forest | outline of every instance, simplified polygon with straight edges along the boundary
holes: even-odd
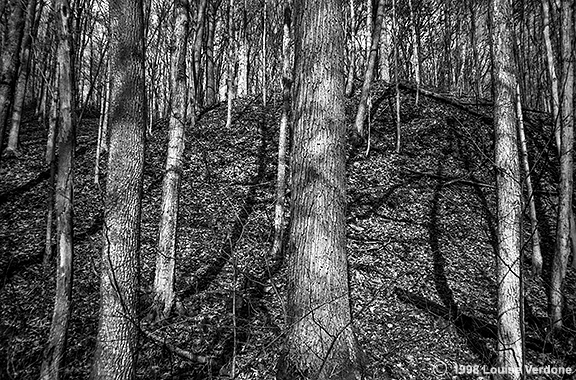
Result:
[[[94,380],[211,379],[342,380],[381,379],[576,379],[576,229],[573,176],[576,9],[575,0],[0,0],[0,379],[90,379]]]

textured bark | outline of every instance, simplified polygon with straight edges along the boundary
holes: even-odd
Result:
[[[216,18],[217,10],[214,4],[210,4],[211,11],[208,20],[208,30],[206,46],[206,77],[205,100],[205,107],[212,107],[217,101],[217,92],[216,74],[214,58],[214,39],[216,26],[217,22]]]
[[[401,114],[400,101],[399,78],[399,64],[398,51],[399,47],[397,13],[397,5],[396,0],[392,0],[392,19],[393,39],[394,65],[395,87],[395,119],[396,123],[395,146],[395,152],[400,154],[401,144]]]
[[[174,32],[172,50],[171,76],[172,86],[172,109],[169,121],[169,136],[166,166],[163,183],[163,188],[160,225],[159,226],[159,241],[154,284],[154,300],[153,311],[157,320],[168,318],[174,301],[174,275],[176,260],[176,250],[179,198],[182,166],[182,158],[184,150],[187,98],[186,61],[188,30],[188,14],[186,0],[181,0],[176,2],[174,9]]]
[[[355,128],[358,135],[363,136],[365,135],[364,126],[364,121],[366,117],[368,98],[370,94],[370,89],[373,78],[381,32],[382,21],[384,14],[384,0],[379,0],[376,20],[372,32],[371,44],[368,61],[366,68],[361,94],[360,101],[357,112],[355,122]]]
[[[247,0],[244,1],[241,12],[241,26],[239,32],[239,43],[237,55],[238,55],[237,87],[236,94],[240,97],[245,97],[248,93],[248,88],[249,50],[249,44],[247,32]]]
[[[560,107],[561,127],[560,164],[559,207],[558,212],[556,236],[556,250],[552,267],[552,277],[550,289],[550,312],[551,326],[553,330],[560,330],[563,325],[562,319],[563,297],[563,284],[566,273],[571,244],[570,231],[570,219],[572,212],[573,182],[573,130],[574,126],[573,105],[574,80],[573,15],[573,0],[562,0],[561,19],[562,77],[563,89]]]
[[[56,187],[55,206],[57,229],[58,265],[57,264],[55,303],[48,343],[45,349],[40,378],[44,380],[53,379],[59,379],[64,368],[64,364],[67,335],[71,311],[73,244],[73,182],[75,139],[75,128],[73,118],[73,105],[71,53],[70,43],[71,37],[69,26],[71,13],[67,0],[57,0],[55,6],[55,11],[59,14],[58,21],[60,34],[57,57],[58,61],[58,72],[59,94],[61,124],[59,132],[59,148]]]
[[[226,129],[230,129],[232,122],[232,102],[235,95],[234,83],[235,81],[235,66],[236,62],[235,57],[235,46],[234,29],[233,25],[234,21],[234,17],[233,17],[235,10],[234,0],[229,0],[228,21],[228,56],[227,79],[227,114]]]
[[[521,230],[520,225],[522,213],[519,157],[518,153],[515,108],[515,98],[516,80],[514,72],[512,0],[492,0],[492,47],[494,95],[495,156],[497,191],[498,243],[497,264],[498,304],[497,312],[498,318],[498,340],[497,347],[499,366],[506,369],[508,373],[502,375],[500,379],[523,379],[524,363],[524,343],[522,307],[521,250]]]
[[[559,110],[560,102],[558,76],[557,77],[554,59],[554,51],[552,41],[550,26],[551,20],[549,0],[542,0],[542,12],[543,34],[546,50],[547,64],[548,72],[551,83],[551,94],[552,96],[550,100],[552,113],[555,129],[555,140],[558,151],[560,151],[561,143],[561,120],[559,116]]]
[[[289,253],[288,326],[285,351],[280,360],[278,379],[361,379],[359,351],[353,330],[349,296],[345,230],[345,157],[344,70],[343,66],[344,40],[342,5],[340,1],[311,2],[300,0],[295,2],[295,64],[293,113],[294,117],[294,143],[291,167],[292,172],[292,222]]]
[[[8,20],[8,34],[1,52],[0,53],[0,152],[3,147],[4,138],[7,122],[8,111],[12,102],[13,91],[19,62],[20,49],[24,27],[24,14],[26,7],[26,2],[18,0],[11,0],[9,6],[10,16]]]
[[[137,336],[136,291],[138,280],[142,180],[143,175],[146,103],[144,85],[143,0],[109,0],[111,48],[110,52],[111,68],[110,133],[108,171],[105,201],[104,244],[102,253],[101,294],[99,323],[94,363],[91,378],[101,380],[112,379],[116,380],[133,379],[135,374]]]
[[[292,55],[290,51],[291,29],[291,12],[289,6],[286,6],[284,12],[283,35],[282,51],[283,55],[283,69],[282,88],[283,104],[279,130],[278,157],[276,192],[276,198],[274,224],[274,240],[270,256],[275,260],[279,259],[283,256],[282,251],[282,245],[284,233],[286,192],[286,160],[288,133],[288,128],[291,100],[290,98],[292,77],[291,73],[292,63]]]
[[[19,155],[19,138],[23,106],[28,78],[28,74],[30,65],[30,47],[34,26],[34,21],[36,10],[36,0],[29,0],[26,12],[26,17],[24,30],[25,32],[21,48],[21,63],[16,83],[14,98],[14,103],[12,112],[11,125],[6,153],[10,154]]]

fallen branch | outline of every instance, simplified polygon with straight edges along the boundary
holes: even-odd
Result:
[[[180,348],[173,344],[169,342],[165,339],[156,334],[146,330],[142,329],[142,333],[149,339],[162,346],[167,349],[174,354],[184,359],[194,362],[202,364],[208,364],[212,362],[212,358],[208,356],[199,355],[186,350]]]
[[[447,180],[441,186],[447,186],[451,184],[457,183],[461,183],[467,185],[473,186],[484,187],[494,189],[496,188],[496,186],[489,184],[477,181],[468,180],[463,177],[451,177],[439,175],[435,173],[431,172],[422,172],[407,168],[404,168],[405,171],[418,175],[444,180]]]

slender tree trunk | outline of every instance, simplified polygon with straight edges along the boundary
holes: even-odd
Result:
[[[394,67],[395,75],[395,105],[396,127],[395,152],[400,154],[401,146],[401,115],[400,100],[399,77],[399,69],[398,46],[399,46],[398,35],[397,8],[396,0],[392,0],[392,4],[393,12],[392,10],[393,36]]]
[[[46,154],[45,157],[46,163],[50,165],[50,176],[48,186],[47,205],[45,248],[43,263],[44,271],[47,272],[51,260],[53,256],[52,247],[53,221],[54,198],[55,188],[56,163],[55,160],[55,148],[58,120],[58,102],[56,97],[57,91],[54,87],[53,95],[51,102],[48,133]]]
[[[233,25],[234,21],[234,15],[235,9],[234,0],[229,0],[228,25],[228,57],[227,80],[227,114],[226,129],[230,129],[232,122],[232,102],[235,95],[234,85],[235,79],[235,46],[234,29]]]
[[[18,0],[11,0],[10,3],[11,14],[8,20],[8,32],[7,37],[0,53],[0,151],[2,151],[7,122],[8,111],[12,102],[13,92],[19,61],[20,50],[24,25],[24,12],[26,8],[26,2]]]
[[[71,60],[70,8],[67,0],[57,0],[55,8],[59,15],[58,21],[60,35],[58,49],[58,73],[61,125],[59,133],[58,171],[57,175],[55,208],[57,219],[57,237],[58,261],[56,277],[56,286],[55,303],[48,343],[45,349],[40,378],[44,380],[59,379],[62,374],[66,348],[67,335],[71,312],[73,244],[73,186],[75,135],[75,128],[73,118],[74,100],[72,86],[73,82]]]
[[[364,121],[366,117],[368,98],[370,94],[370,89],[373,78],[381,32],[381,27],[384,14],[384,0],[379,0],[377,11],[377,15],[374,27],[372,31],[372,35],[371,44],[368,61],[364,78],[360,100],[355,121],[355,129],[358,135],[363,136],[365,135],[364,126]]]
[[[283,104],[279,130],[278,161],[276,191],[275,217],[274,220],[274,239],[271,254],[272,259],[277,260],[283,257],[282,249],[282,245],[284,233],[286,193],[286,160],[289,118],[291,102],[290,100],[292,76],[291,77],[292,59],[290,50],[291,30],[291,10],[287,4],[284,12],[283,35],[282,54],[283,52],[283,69],[282,88]]]
[[[104,229],[104,245],[102,253],[101,298],[99,323],[92,377],[99,380],[132,380],[135,375],[137,337],[136,290],[138,285],[141,205],[146,119],[146,107],[144,69],[144,48],[143,5],[142,0],[109,0],[110,26],[111,93],[110,102],[110,135]]]
[[[294,141],[292,161],[292,223],[289,259],[288,318],[289,323],[284,355],[280,358],[278,379],[361,379],[359,351],[353,329],[349,295],[345,229],[345,135],[343,55],[344,51],[343,16],[339,1],[308,2],[303,0],[295,2],[295,81],[293,110],[294,120]]]
[[[214,58],[214,38],[217,20],[216,17],[217,10],[214,4],[210,4],[211,10],[208,20],[208,31],[206,47],[206,80],[205,103],[205,107],[210,107],[217,102],[217,91],[216,74]]]
[[[562,79],[563,87],[560,111],[561,121],[560,170],[559,201],[559,207],[557,223],[556,241],[557,245],[552,267],[552,276],[550,292],[550,312],[551,326],[553,330],[560,330],[563,325],[562,317],[563,299],[563,284],[566,273],[568,259],[570,254],[570,220],[572,212],[573,182],[573,131],[574,127],[573,104],[574,80],[574,71],[573,6],[573,0],[562,0],[561,17],[562,21],[561,34]]]
[[[516,85],[516,112],[518,116],[518,135],[520,150],[520,155],[525,177],[524,183],[525,183],[527,194],[526,196],[528,205],[531,224],[532,259],[533,274],[540,276],[542,272],[543,261],[541,252],[540,237],[538,226],[538,221],[531,178],[531,173],[529,161],[527,144],[524,127],[520,89],[519,82]]]
[[[36,10],[36,0],[29,0],[26,12],[26,17],[24,30],[25,32],[21,48],[21,62],[16,83],[13,108],[12,113],[11,126],[6,153],[10,155],[19,156],[19,139],[23,105],[25,96],[30,64],[30,47],[34,26],[34,22]]]
[[[248,93],[248,79],[249,49],[247,31],[247,0],[244,0],[244,4],[241,11],[241,27],[239,33],[238,65],[237,82],[237,87],[236,94],[240,97],[245,97]]]
[[[267,96],[268,98],[267,89],[268,85],[267,80],[267,36],[268,36],[267,31],[267,0],[262,0],[264,1],[263,5],[262,24],[262,97],[263,105],[266,106],[267,104]]]
[[[417,29],[416,20],[413,7],[412,0],[409,0],[410,15],[411,25],[412,38],[413,42],[412,62],[414,73],[414,77],[416,84],[416,90],[415,103],[417,106],[419,102],[420,86],[421,79],[420,78],[420,62],[419,43],[419,39],[418,35],[419,31]]]
[[[551,107],[555,130],[555,139],[558,152],[560,152],[561,142],[561,120],[559,116],[560,99],[558,77],[557,77],[554,59],[554,51],[552,41],[550,26],[551,20],[550,9],[548,0],[542,0],[542,9],[543,33],[546,50],[547,64],[548,72],[551,83]]]
[[[354,0],[349,0],[349,4],[350,14],[348,25],[349,41],[350,51],[348,55],[349,63],[347,75],[345,93],[346,97],[351,97],[354,91],[354,84],[356,65],[356,59],[354,49],[355,16],[355,7]]]
[[[498,353],[499,367],[509,369],[508,374],[501,375],[500,379],[524,379],[524,343],[522,306],[521,239],[521,219],[522,213],[519,158],[517,144],[517,135],[515,111],[515,95],[516,81],[514,71],[513,41],[512,30],[512,0],[492,0],[492,45],[494,93],[495,157],[497,189],[498,240],[497,265],[498,305],[497,311],[498,319]]]
[[[153,311],[157,320],[168,318],[174,302],[174,274],[175,270],[179,199],[182,165],[182,158],[184,149],[187,102],[186,59],[188,30],[188,14],[186,0],[180,0],[175,4],[174,13],[175,25],[172,50],[171,79],[172,83],[172,109],[169,122],[169,135],[167,159],[163,185],[161,216],[159,231],[159,246],[156,263],[156,268],[154,284],[154,300]]]

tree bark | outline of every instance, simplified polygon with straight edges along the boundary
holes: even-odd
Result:
[[[208,19],[208,32],[206,46],[206,78],[205,101],[205,107],[212,107],[217,101],[217,92],[216,74],[214,58],[214,39],[217,20],[217,9],[215,5],[211,3],[210,8],[211,10]]]
[[[101,294],[99,323],[92,377],[99,380],[128,380],[134,378],[137,340],[136,288],[138,283],[139,249],[141,210],[141,198],[144,156],[146,101],[144,87],[143,0],[109,0],[111,48],[110,53],[111,66],[110,135],[104,230],[104,245],[102,253]]]
[[[522,107],[519,83],[516,83],[516,112],[518,119],[518,137],[519,141],[521,162],[525,177],[524,181],[526,188],[526,197],[528,205],[531,225],[532,260],[533,273],[538,276],[540,276],[542,272],[543,261],[541,252],[540,237],[538,226],[538,220],[534,198],[534,194],[531,177],[531,173],[529,161],[527,144],[524,127]]]
[[[286,191],[286,161],[289,118],[291,102],[290,96],[291,92],[292,75],[291,71],[292,65],[292,55],[290,51],[291,29],[291,11],[288,4],[286,6],[284,12],[282,54],[283,52],[283,69],[282,88],[283,104],[279,130],[278,157],[276,192],[276,198],[274,224],[274,239],[270,257],[275,260],[283,258],[282,247],[284,233],[285,215]]]
[[[420,63],[419,42],[418,31],[416,23],[416,18],[414,12],[414,8],[411,0],[409,0],[410,17],[412,37],[413,42],[412,51],[412,62],[414,73],[414,79],[416,84],[416,88],[415,105],[418,105],[419,101],[420,87],[421,78],[420,80]]]
[[[368,98],[370,94],[370,89],[373,78],[381,32],[382,21],[384,14],[384,0],[379,0],[377,11],[377,15],[374,27],[372,33],[371,45],[363,83],[361,95],[355,121],[355,129],[358,135],[363,136],[365,135],[364,126],[364,121],[366,117]]]
[[[44,380],[58,380],[62,374],[65,355],[67,335],[71,311],[72,280],[73,272],[73,184],[74,168],[75,128],[73,118],[74,100],[72,86],[73,81],[71,59],[70,7],[67,0],[56,0],[55,9],[59,16],[58,21],[60,35],[58,49],[58,73],[61,126],[59,132],[58,170],[56,187],[55,206],[57,225],[57,237],[58,261],[56,277],[56,286],[55,303],[48,343],[45,349],[40,378]]]
[[[350,306],[346,250],[345,221],[346,184],[345,175],[345,120],[344,105],[345,75],[343,66],[344,38],[342,7],[339,0],[315,2],[299,0],[295,2],[295,65],[293,114],[294,118],[294,140],[292,162],[292,222],[289,255],[288,328],[285,351],[280,360],[278,379],[361,379],[359,351],[354,333]]]
[[[19,61],[20,50],[24,26],[24,14],[26,7],[26,1],[12,0],[9,6],[12,12],[8,20],[8,33],[4,45],[0,54],[0,151],[2,151],[7,122],[8,111],[12,102],[13,92]]]
[[[232,122],[232,102],[235,95],[235,67],[236,63],[235,58],[235,47],[234,26],[233,28],[235,8],[234,0],[229,0],[228,23],[228,56],[227,79],[227,114],[226,129],[230,129]]]
[[[13,108],[12,112],[11,125],[6,153],[10,155],[19,156],[19,139],[23,105],[24,101],[30,63],[30,47],[34,26],[34,22],[36,10],[36,0],[29,0],[26,12],[26,17],[24,30],[25,32],[21,48],[21,62],[16,82]]]
[[[172,86],[172,109],[169,122],[169,136],[166,166],[164,177],[159,235],[159,243],[154,284],[154,301],[153,310],[156,320],[168,318],[174,302],[174,276],[176,260],[176,250],[178,219],[179,197],[182,167],[182,158],[184,150],[187,102],[186,56],[188,33],[188,14],[186,0],[180,0],[175,3],[174,14],[175,23],[172,50],[171,76]]]
[[[556,235],[556,250],[552,267],[552,277],[550,291],[550,319],[552,330],[559,331],[563,325],[562,317],[563,299],[563,284],[566,273],[568,260],[571,246],[570,227],[570,220],[572,212],[573,182],[573,130],[574,126],[573,105],[574,80],[573,15],[573,0],[563,0],[561,11],[561,39],[562,77],[563,89],[560,107],[561,125],[560,166],[559,205]]]
[[[514,72],[512,0],[492,0],[492,47],[494,95],[495,155],[497,194],[498,239],[497,264],[498,303],[497,311],[498,319],[498,344],[497,348],[499,367],[507,369],[508,373],[501,375],[500,379],[523,379],[524,367],[524,343],[522,306],[521,239],[521,230],[520,225],[522,213],[519,158],[517,144],[517,136],[515,110],[515,96],[516,80]]]

